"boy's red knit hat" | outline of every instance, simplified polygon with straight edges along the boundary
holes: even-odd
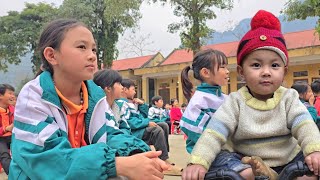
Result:
[[[264,49],[271,50],[279,54],[283,61],[286,67],[288,64],[288,54],[284,38],[281,32],[281,25],[279,19],[271,13],[263,10],[259,10],[251,20],[251,30],[246,33],[239,43],[237,54],[237,63],[239,66],[247,54],[251,53],[252,51],[260,49]]]

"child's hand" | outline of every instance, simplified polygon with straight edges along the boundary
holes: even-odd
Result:
[[[12,124],[6,127],[5,129],[8,133],[9,131],[12,132],[13,127],[13,122]]]
[[[156,123],[151,121],[151,123],[150,121],[148,126],[151,127],[156,127],[158,125]]]
[[[182,174],[182,180],[203,180],[207,171],[202,165],[191,165],[187,166],[184,170]]]
[[[161,151],[150,151],[148,152],[142,153],[127,157],[116,157],[116,166],[117,174],[120,175],[127,177],[128,179],[137,180],[159,180],[164,178],[162,171],[167,169],[168,167],[158,159],[158,156],[161,155]]]
[[[309,169],[316,175],[320,175],[320,152],[314,152],[305,157],[305,161]]]
[[[133,103],[139,104],[143,104],[145,102],[137,98],[134,98],[133,101]]]
[[[312,95],[309,100],[309,104],[312,106],[314,106],[315,98],[315,97],[316,96]]]

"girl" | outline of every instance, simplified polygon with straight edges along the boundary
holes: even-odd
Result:
[[[120,74],[117,71],[109,69],[103,69],[105,70],[100,70],[94,74],[94,78],[93,79],[94,83],[101,87],[104,91],[106,95],[106,100],[109,106],[110,116],[111,114],[110,119],[116,124],[114,125],[118,127],[126,133],[131,134],[131,130],[129,124],[125,121],[119,117],[115,117],[113,116],[118,116],[119,113],[114,112],[115,108],[120,108],[124,106],[121,106],[121,107],[116,104],[115,100],[119,99],[122,97],[123,87],[121,84],[122,78]]]
[[[314,121],[317,122],[317,111],[314,106],[314,101],[315,99],[312,91],[310,85],[309,86],[306,82],[298,81],[294,83],[291,88],[295,89],[298,92],[300,101],[303,103],[308,110]]]
[[[192,150],[195,144],[206,127],[208,123],[210,118],[219,106],[222,104],[226,97],[226,95],[221,92],[221,86],[226,85],[229,79],[229,72],[227,68],[227,64],[228,64],[226,56],[221,52],[217,50],[208,49],[208,50],[201,51],[196,54],[193,60],[192,66],[188,66],[183,69],[181,75],[183,92],[189,103],[184,113],[180,122],[180,126],[182,130],[187,136],[186,147],[189,154]],[[196,89],[191,99],[191,97],[193,86],[188,76],[189,70],[193,70],[193,74],[194,78],[200,81],[201,83]]]
[[[175,98],[174,98],[170,100],[170,104],[172,108],[171,108],[170,112],[170,116],[168,117],[170,117],[171,125],[171,134],[180,134],[180,125],[179,127],[180,120],[182,116],[182,112],[180,108],[179,107],[179,103],[177,99]]]
[[[106,179],[118,176],[125,176],[131,179],[159,179],[163,178],[162,170],[167,166],[156,158],[162,153],[160,152],[135,153],[148,151],[149,147],[142,143],[133,136],[127,135],[115,127],[113,121],[103,118],[110,116],[108,112],[109,106],[106,102],[104,92],[91,81],[97,63],[96,46],[92,33],[85,25],[75,20],[57,20],[52,22],[43,30],[38,44],[43,65],[42,70],[36,78],[25,85],[19,95],[16,106],[12,143],[12,159],[10,167],[9,179],[47,179],[51,177],[58,179],[76,179],[80,177],[84,179]]]

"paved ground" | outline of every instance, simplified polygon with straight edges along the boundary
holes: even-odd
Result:
[[[189,156],[185,149],[185,142],[183,139],[183,135],[170,135],[169,138],[170,147],[170,151],[171,151],[169,155],[171,161],[183,168],[184,167],[186,166],[186,161],[188,160],[188,156]],[[181,178],[181,176],[167,176],[163,179],[168,180],[180,180]],[[7,179],[6,173],[2,172],[0,174],[0,180],[4,180]]]

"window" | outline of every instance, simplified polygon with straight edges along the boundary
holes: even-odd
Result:
[[[308,71],[300,71],[296,72],[293,72],[293,77],[301,77],[308,76]]]

